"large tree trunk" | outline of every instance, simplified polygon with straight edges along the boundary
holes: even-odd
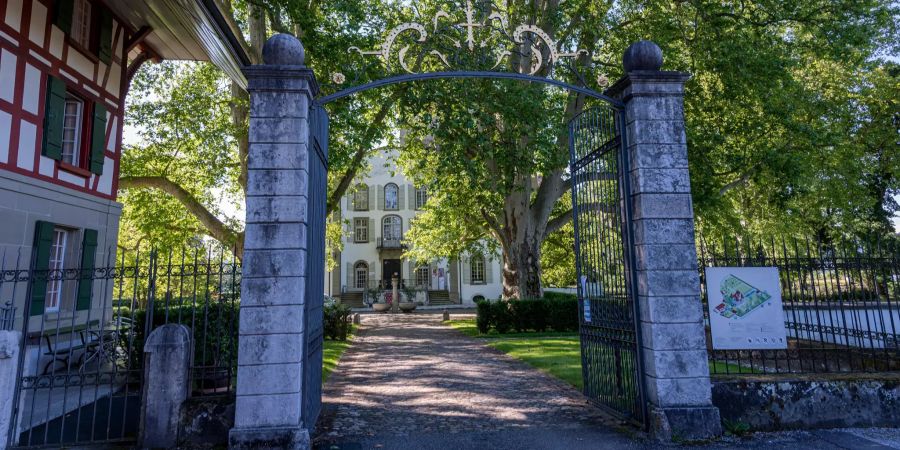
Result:
[[[523,242],[508,242],[509,250],[503,253],[503,271],[502,275],[503,289],[502,295],[504,299],[525,298],[539,298],[543,297],[541,278],[541,248],[540,241],[536,239],[530,239]]]

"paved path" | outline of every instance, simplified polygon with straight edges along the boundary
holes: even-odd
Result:
[[[628,446],[629,438],[610,429],[617,421],[587,403],[578,391],[564,382],[538,371],[440,323],[440,315],[365,315],[358,335],[325,385],[323,414],[317,433],[319,442],[361,443],[363,448],[407,440],[413,436],[423,445],[430,435],[443,436],[435,442],[436,448],[448,440],[458,447],[473,433],[482,434],[479,439],[500,440],[511,447],[480,441],[478,448],[528,448],[528,441],[515,446],[503,437],[505,430],[545,430],[568,431],[575,449],[579,438],[586,444],[595,439],[611,440]],[[549,436],[538,431],[519,435]]]
[[[570,450],[593,449],[641,449],[662,447],[626,428],[597,408],[590,405],[578,391],[564,382],[538,371],[440,323],[440,315],[365,315],[358,335],[325,385],[323,412],[315,434],[316,449],[382,449],[557,449]],[[900,434],[895,430],[836,430],[808,432],[760,433],[749,439],[725,438],[712,444],[690,448],[812,449],[816,450],[900,448]]]

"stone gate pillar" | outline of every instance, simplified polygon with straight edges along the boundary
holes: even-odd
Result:
[[[626,155],[629,160],[632,219],[637,285],[636,299],[639,303],[642,346],[642,377],[648,404],[651,431],[659,438],[668,440],[674,435],[687,439],[703,439],[721,434],[719,411],[712,403],[696,250],[683,106],[684,83],[691,77],[687,73],[661,71],[662,53],[657,45],[649,41],[640,41],[627,49],[622,60],[626,75],[608,90],[606,94],[624,101],[627,139]]]
[[[307,237],[309,166],[309,106],[317,91],[317,85],[311,70],[304,66],[304,51],[300,41],[292,36],[281,34],[268,39],[263,50],[264,64],[245,68],[251,105],[250,117],[245,242],[242,273],[236,410],[234,427],[229,434],[229,448],[267,448],[306,449],[310,447],[309,432],[315,424],[302,423],[304,381],[305,324]]]

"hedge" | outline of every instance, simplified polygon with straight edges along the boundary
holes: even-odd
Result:
[[[562,298],[526,299],[507,301],[500,300],[476,302],[476,326],[481,334],[487,334],[492,328],[502,335],[512,330],[519,332],[533,331],[542,332],[550,328],[557,332],[576,331],[578,327],[578,304],[576,299],[569,294],[563,294]]]

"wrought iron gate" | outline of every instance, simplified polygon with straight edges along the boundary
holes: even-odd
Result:
[[[303,391],[302,410],[304,424],[315,424],[321,408],[324,320],[323,316],[325,259],[325,228],[328,158],[329,119],[325,109],[316,104],[310,108],[309,184],[309,195],[307,215],[307,253],[308,277],[306,283],[307,300],[304,309],[305,324],[304,381],[306,386]]]
[[[604,105],[584,112],[569,122],[570,165],[574,219],[576,264],[577,268],[582,362],[585,395],[602,406],[625,418],[643,424],[646,416],[640,372],[640,339],[637,306],[634,296],[633,251],[629,222],[631,206],[629,201],[627,177],[629,173],[622,111],[611,105]]]

